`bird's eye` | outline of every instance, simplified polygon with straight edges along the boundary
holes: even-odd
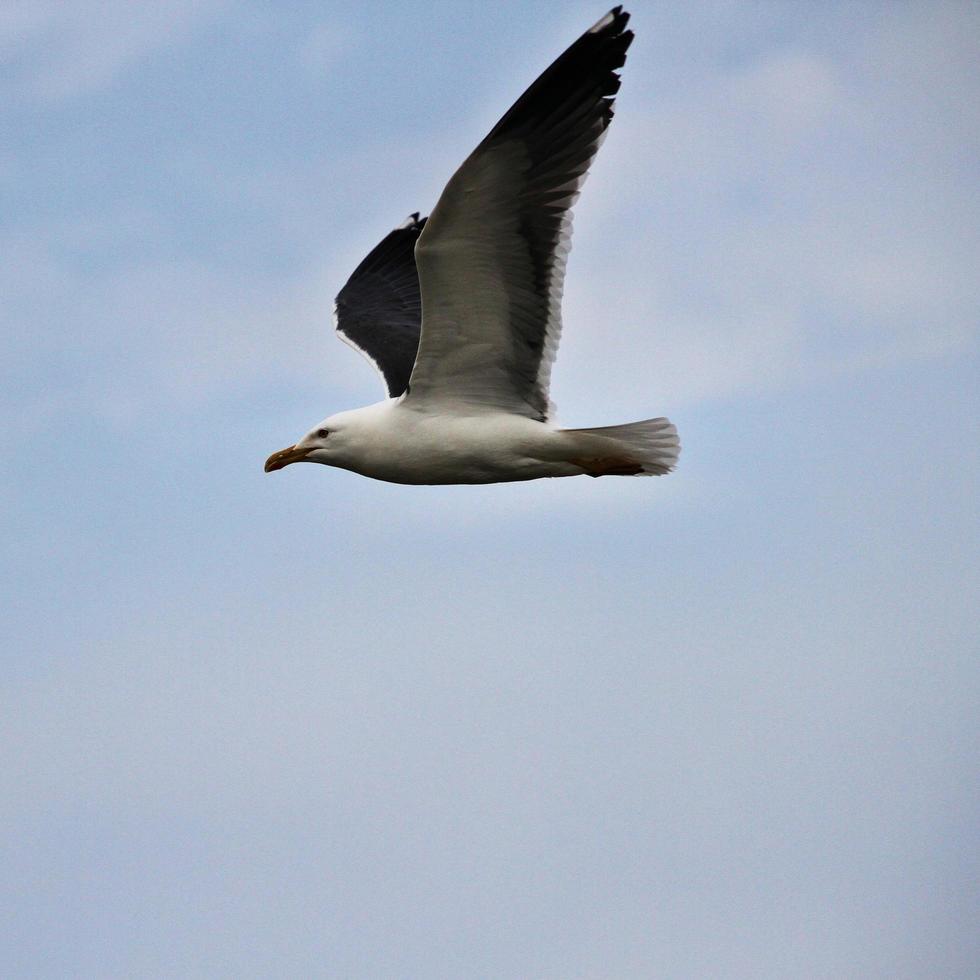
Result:
[[[328,437],[329,431],[326,429],[320,428],[322,429],[318,429],[316,433],[317,437],[323,439]]]

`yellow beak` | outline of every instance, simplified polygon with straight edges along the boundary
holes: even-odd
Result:
[[[264,467],[266,473],[281,469],[292,463],[304,461],[310,452],[312,451],[312,447],[305,447],[299,448],[294,445],[272,454],[267,460]]]

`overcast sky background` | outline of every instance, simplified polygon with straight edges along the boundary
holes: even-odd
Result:
[[[262,461],[329,413],[381,397],[373,370],[329,334],[331,298],[362,255],[412,210],[428,211],[454,168],[541,69],[604,11],[593,3],[332,2],[8,0],[0,6],[0,504],[4,651],[0,736],[0,960],[4,976],[658,978],[969,978],[978,967],[977,362],[980,7],[972,3],[638,3],[617,117],[579,205],[553,392],[563,424],[593,426],[669,414],[685,445],[679,471],[664,480],[569,480],[477,488],[404,488],[310,465],[265,476]]]

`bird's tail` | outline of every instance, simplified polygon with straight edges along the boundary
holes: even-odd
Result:
[[[665,475],[675,468],[680,450],[676,427],[666,418],[655,418],[627,424],[595,428],[562,430],[567,435],[573,437],[573,452],[572,461],[590,476],[617,475],[640,476]]]

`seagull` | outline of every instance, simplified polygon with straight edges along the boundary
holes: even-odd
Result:
[[[329,416],[293,445],[268,457],[266,473],[300,461],[320,463],[388,482],[417,485],[494,483],[580,475],[650,476],[668,474],[680,454],[676,428],[666,417],[588,429],[562,429],[553,424],[548,382],[561,331],[561,299],[572,224],[572,207],[613,116],[613,103],[633,33],[625,28],[630,16],[618,5],[581,36],[526,90],[452,176],[427,219],[416,213],[384,238],[358,266],[336,298],[335,320],[338,336],[375,365],[389,396],[379,403]]]

